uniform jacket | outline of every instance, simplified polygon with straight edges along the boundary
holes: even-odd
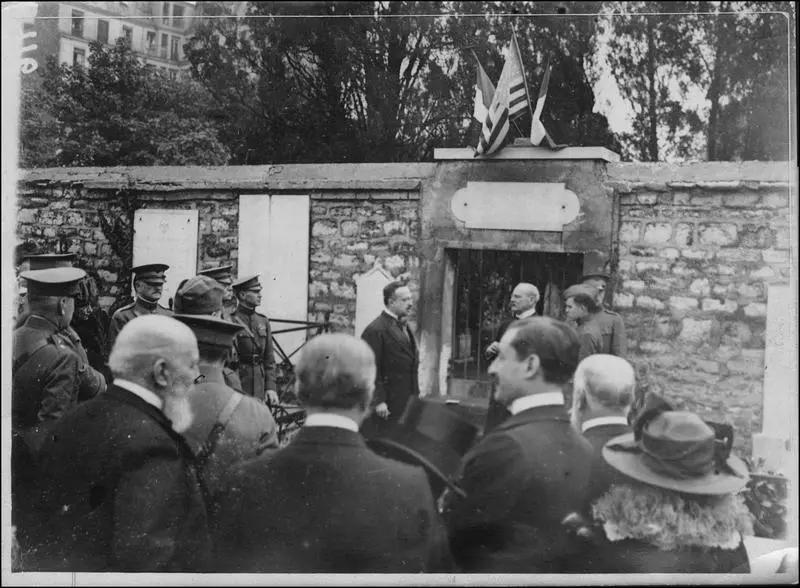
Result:
[[[369,345],[375,354],[377,371],[375,391],[372,404],[376,405],[385,402],[390,412],[389,420],[396,420],[401,416],[409,398],[419,395],[418,372],[419,359],[417,345],[411,330],[405,325],[406,338],[403,333],[403,329],[396,320],[385,312],[383,312],[365,328],[361,336]]]
[[[464,572],[520,573],[525,572],[558,573],[572,571],[575,555],[583,546],[561,529],[561,521],[566,515],[583,507],[588,486],[592,453],[591,446],[572,427],[563,406],[542,406],[528,409],[512,416],[479,442],[464,458],[459,484],[467,494],[465,499],[451,494],[445,512],[452,553]]]
[[[264,315],[239,305],[236,312],[231,316],[231,321],[246,327],[238,332],[234,340],[235,360],[238,365],[238,372],[243,393],[261,400],[265,399],[265,391],[269,389],[277,391],[276,376],[276,370],[271,331],[269,320]]]
[[[606,424],[592,427],[583,432],[583,436],[591,443],[593,450],[592,472],[590,482],[590,489],[587,496],[587,502],[591,502],[606,492],[613,483],[626,480],[625,476],[610,466],[602,457],[602,448],[609,440],[620,435],[628,433],[632,430],[629,425],[617,424]]]
[[[608,348],[608,353],[621,357],[625,357],[627,353],[627,339],[626,332],[623,320],[619,314],[607,308],[603,307],[596,317],[600,327],[601,335],[603,339],[603,346]]]
[[[157,303],[152,304],[144,301],[137,297],[134,302],[120,308],[115,311],[110,320],[107,337],[107,355],[110,353],[117,336],[119,332],[126,323],[136,317],[151,314],[159,314],[168,316],[172,316],[173,312]]]
[[[75,316],[71,322],[71,326],[80,338],[84,348],[85,348],[89,364],[99,372],[103,373],[106,368],[108,344],[107,343],[107,336],[109,324],[109,318],[106,312],[100,308],[96,308],[87,318],[82,320]]]
[[[88,399],[105,390],[106,386],[104,377],[89,365],[79,337],[70,329],[59,329],[55,323],[40,315],[29,314],[13,334],[13,349],[12,408],[14,429],[26,431],[43,422],[59,418],[68,410],[75,406],[79,400]]]
[[[208,438],[220,414],[233,395],[241,397],[237,406],[219,437],[215,447],[201,473],[210,497],[215,497],[227,483],[229,473],[239,463],[256,457],[269,449],[277,449],[278,444],[276,423],[268,407],[254,398],[245,396],[225,385],[213,371],[203,369],[202,364],[199,371],[207,378],[200,384],[196,385],[193,393],[190,398],[194,415],[194,422],[183,434],[196,456]]]
[[[245,465],[234,483],[234,490],[224,501],[224,508],[214,532],[219,553],[215,559],[224,571],[260,572],[397,573],[445,571],[448,563],[445,534],[438,517],[426,475],[423,469],[378,456],[369,449],[358,433],[334,427],[304,427],[290,443],[269,459],[263,456]]]
[[[40,545],[37,569],[44,571],[152,571],[191,571],[201,569],[210,549],[205,509],[189,446],[171,427],[170,422],[161,411],[125,389],[113,385],[107,392],[83,404],[57,422],[41,453],[41,510]]]
[[[612,322],[602,309],[590,315],[577,327],[580,342],[579,360],[582,360],[590,355],[597,354],[611,354],[611,344]]]

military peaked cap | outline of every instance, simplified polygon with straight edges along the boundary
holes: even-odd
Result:
[[[232,282],[232,265],[225,265],[200,271],[197,275],[203,276],[207,276],[217,281],[226,285],[230,285]]]
[[[261,289],[259,282],[259,276],[258,274],[252,275],[241,278],[232,284],[232,288],[235,290],[240,290]]]
[[[170,267],[165,264],[153,263],[155,264],[146,264],[133,267],[131,270],[134,275],[134,279],[163,284],[166,281],[165,272]]]
[[[54,296],[77,296],[80,292],[79,284],[87,274],[84,270],[72,267],[47,268],[22,272],[21,277],[27,281],[27,291],[29,295]]]

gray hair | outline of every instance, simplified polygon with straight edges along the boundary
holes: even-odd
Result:
[[[518,288],[520,289],[522,293],[533,298],[536,303],[540,298],[540,294],[538,288],[534,284],[525,282],[520,282],[515,286],[514,291]]]
[[[371,400],[375,385],[376,369],[374,353],[366,342],[351,335],[339,333],[318,335],[309,341],[303,349],[297,362],[295,387],[299,400],[307,406],[348,409],[359,407],[363,410],[367,408]]]
[[[180,321],[164,315],[151,314],[134,318],[123,326],[116,339],[109,357],[109,366],[114,376],[137,382],[148,382],[152,375],[153,363],[159,359],[165,359],[172,363],[177,355],[197,353],[197,340],[191,329]]]
[[[596,402],[609,409],[617,409],[622,413],[627,413],[634,399],[635,387],[635,372],[631,364],[623,358],[608,354],[594,354],[585,358],[578,364],[574,376],[572,417],[574,421],[581,409],[581,405],[586,397],[590,397]]]

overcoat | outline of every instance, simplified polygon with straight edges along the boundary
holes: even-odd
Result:
[[[109,322],[107,337],[107,357],[110,353],[119,332],[125,324],[134,318],[149,314],[158,314],[168,316],[172,316],[173,312],[157,303],[148,303],[137,297],[135,301],[116,310],[112,316]]]
[[[584,505],[589,479],[592,450],[590,444],[573,429],[562,405],[530,408],[510,417],[484,438],[463,459],[463,470],[458,483],[467,495],[465,499],[451,493],[445,509],[445,517],[450,537],[451,549],[457,564],[466,572],[507,573],[558,573],[571,571],[582,545],[562,529],[561,522],[570,512],[579,512]]]
[[[190,449],[184,438],[173,430],[170,422],[159,409],[119,386],[112,386],[107,392],[80,405],[55,424],[40,453],[40,476],[39,524],[34,535],[37,550],[35,569],[43,571],[131,572],[200,571],[208,560],[210,548],[205,508]]]
[[[449,563],[445,534],[437,513],[424,469],[378,456],[368,448],[360,434],[341,428],[324,426],[302,428],[288,446],[276,452],[273,457],[262,456],[243,466],[223,504],[223,511],[213,526],[219,571],[334,573],[408,573],[448,571]]]
[[[602,448],[612,438],[631,432],[631,426],[620,424],[605,424],[592,427],[583,432],[583,436],[590,442],[593,448],[593,456],[589,491],[587,495],[587,503],[603,495],[613,483],[621,481],[628,481],[626,477],[613,468],[603,459]]]

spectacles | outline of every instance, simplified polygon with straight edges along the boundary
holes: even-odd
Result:
[[[203,374],[199,374],[193,381],[194,385],[202,383],[205,379],[207,377]]]

